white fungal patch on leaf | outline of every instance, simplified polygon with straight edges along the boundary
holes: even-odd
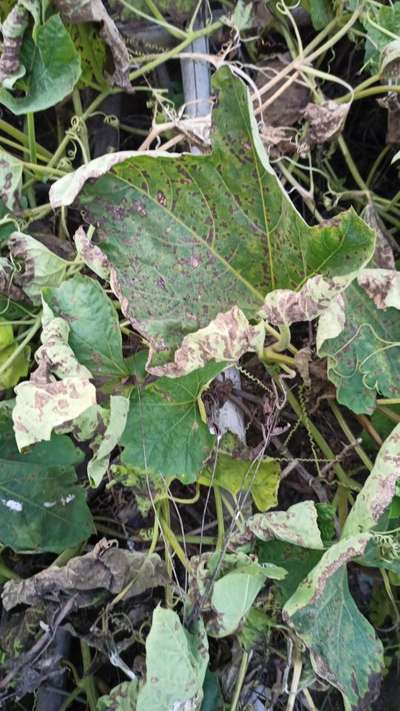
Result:
[[[21,512],[23,509],[23,505],[21,502],[11,499],[7,500],[3,498],[0,499],[0,500],[2,504],[11,510],[17,512]]]

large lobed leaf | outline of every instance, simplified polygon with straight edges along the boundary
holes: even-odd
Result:
[[[162,378],[143,389],[135,389],[132,395],[126,428],[120,442],[124,449],[121,460],[126,466],[166,477],[176,477],[185,483],[193,482],[210,454],[215,440],[208,427],[201,419],[197,403],[198,398],[209,382],[225,368],[224,364],[209,364],[204,368],[179,379]]]
[[[205,327],[219,314],[237,305],[247,318],[258,318],[267,292],[276,289],[297,290],[309,278],[319,274],[318,288],[311,291],[317,300],[312,309],[313,318],[325,307],[334,294],[343,289],[372,255],[374,236],[363,221],[350,211],[321,227],[309,227],[297,212],[271,168],[259,137],[246,87],[226,66],[214,74],[213,85],[216,100],[213,113],[212,150],[209,155],[172,155],[156,153],[117,153],[92,162],[57,182],[52,188],[50,197],[53,207],[71,204],[89,178],[99,178],[86,185],[79,199],[88,221],[97,226],[97,239],[110,264],[112,289],[119,299],[124,313],[148,340],[159,361],[165,361],[186,335]],[[304,308],[299,310],[298,296],[284,293],[285,301],[290,297],[290,308],[285,304],[285,319],[303,317]],[[274,309],[267,309],[266,316],[274,321]],[[281,313],[277,313],[277,322],[281,323]]]

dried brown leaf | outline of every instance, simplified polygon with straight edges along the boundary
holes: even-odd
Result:
[[[54,600],[62,595],[76,595],[76,607],[89,602],[94,591],[104,590],[115,596],[131,583],[124,599],[143,593],[147,589],[163,585],[168,581],[164,563],[157,554],[148,555],[141,552],[124,550],[115,547],[114,542],[101,539],[89,553],[72,559],[62,568],[52,566],[27,579],[19,581],[10,581],[3,587],[2,600],[5,609],[9,610],[20,604],[36,605],[48,597]]]

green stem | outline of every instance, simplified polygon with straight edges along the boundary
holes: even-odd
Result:
[[[225,531],[224,518],[223,507],[222,503],[221,492],[218,486],[214,485],[213,487],[215,504],[218,529],[216,549],[220,551],[223,549],[225,536]]]
[[[191,567],[189,562],[186,557],[185,554],[169,524],[170,523],[165,520],[164,516],[160,516],[160,522],[163,532],[165,538],[170,548],[174,551],[178,558],[187,570],[190,571]]]
[[[28,141],[30,157],[30,163],[37,163],[36,136],[35,138],[35,116],[33,112],[28,112],[26,118],[26,122],[28,137]]]
[[[8,580],[18,580],[21,578],[10,568],[9,568],[3,560],[1,556],[0,557],[0,577],[6,578]]]
[[[0,376],[8,369],[16,359],[20,353],[24,350],[25,346],[32,340],[35,334],[41,326],[41,320],[42,319],[38,318],[33,325],[27,332],[24,338],[15,350],[10,356],[0,367]]]
[[[323,436],[314,424],[303,411],[299,403],[291,390],[286,390],[287,401],[290,405],[301,422],[309,431],[315,442],[327,459],[335,460],[335,455]],[[352,490],[359,491],[362,489],[361,485],[350,477],[346,473],[339,463],[336,462],[332,465],[335,472],[341,485]],[[275,381],[277,381],[276,375],[274,377]]]
[[[79,120],[79,130],[81,141],[81,147],[85,164],[90,161],[90,153],[89,140],[87,128],[86,123],[83,117],[84,113],[83,107],[81,101],[80,94],[78,89],[74,89],[72,96],[74,111]]]
[[[90,672],[91,662],[91,656],[90,649],[87,643],[81,639],[80,641],[83,669],[84,675],[81,682],[81,688],[85,691],[90,711],[96,711],[97,705],[97,694],[96,687],[93,676]]]
[[[337,139],[339,146],[348,168],[355,182],[360,189],[369,193],[368,187],[361,176],[355,163],[349,151],[346,143],[341,133]]]
[[[222,21],[217,21],[205,27],[190,33],[186,37],[180,44],[168,51],[162,53],[142,67],[130,73],[129,78],[131,82],[138,78],[151,71],[160,65],[174,58],[187,47],[196,40],[209,35],[220,29],[223,25]]]
[[[25,161],[21,161],[24,167],[25,168],[35,173],[42,175],[55,175],[58,179],[58,177],[62,177],[68,173],[68,171],[64,171],[51,167],[49,169],[49,164],[46,166],[42,166]]]
[[[16,128],[8,123],[2,119],[0,119],[0,129],[17,141],[29,149],[29,145],[28,138],[25,133]],[[46,157],[47,160],[51,159],[52,154],[49,151],[39,144],[36,144],[36,150]]]
[[[235,711],[238,707],[241,691],[243,686],[247,671],[249,660],[249,653],[246,651],[244,651],[242,657],[238,675],[235,687],[234,695],[231,704],[230,711]]]
[[[364,451],[360,445],[355,445],[355,437],[346,422],[341,412],[336,403],[329,401],[329,405],[340,427],[348,440],[349,444],[354,444],[354,450],[358,455],[361,460],[370,472],[373,467],[373,463]]]

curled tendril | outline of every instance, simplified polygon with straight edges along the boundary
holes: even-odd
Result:
[[[104,115],[103,122],[104,120],[104,124],[113,127],[113,128],[118,129],[120,125],[120,123],[119,118],[115,115],[109,114],[111,115]]]

